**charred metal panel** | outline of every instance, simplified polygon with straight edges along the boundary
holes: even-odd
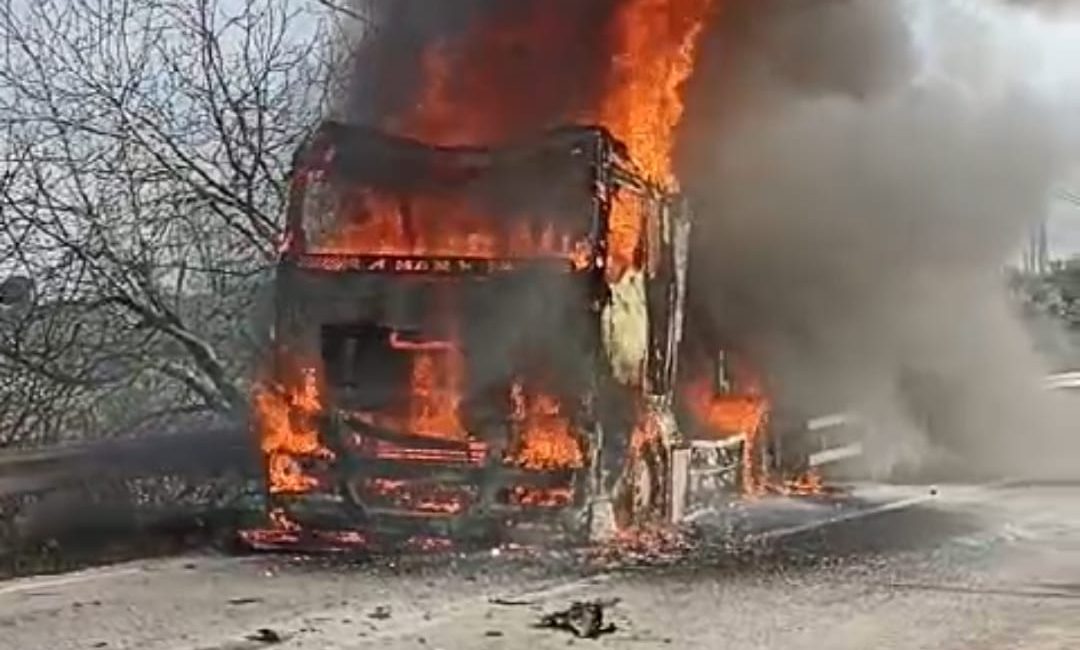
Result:
[[[672,446],[680,439],[670,400],[682,324],[688,219],[663,191],[634,174],[623,147],[600,128],[561,128],[534,142],[495,150],[433,147],[357,127],[328,123],[298,156],[290,200],[289,228],[278,273],[276,334],[278,351],[314,365],[323,381],[326,405],[319,428],[327,446],[336,453],[335,477],[317,494],[292,495],[281,501],[299,509],[305,503],[325,517],[336,507],[346,508],[340,516],[368,526],[404,531],[458,529],[479,517],[504,521],[528,500],[528,488],[572,489],[572,497],[558,505],[594,507],[598,523],[620,477],[629,471],[630,438],[646,419],[652,435],[649,456],[650,511],[679,512],[685,476],[671,474]],[[476,207],[512,229],[524,224],[536,234],[531,218],[553,218],[589,240],[588,256],[474,255],[413,250],[364,250],[318,250],[318,243],[373,194],[389,202],[404,230],[454,220],[453,205]],[[502,457],[512,435],[510,386],[521,376],[540,383],[558,398],[582,446],[585,467],[538,470],[508,465]],[[459,405],[467,439],[438,439],[409,430],[408,419],[380,420],[370,414],[404,410],[413,350],[439,351],[451,345],[467,367]],[[640,244],[633,264],[614,279],[607,277],[608,225],[612,196],[641,202]],[[364,483],[373,480],[384,481],[378,501],[367,501]],[[414,487],[403,494],[394,492],[402,480]],[[425,490],[445,499],[433,507]],[[441,202],[452,195],[465,203]]]
[[[628,270],[617,282],[609,285],[610,297],[602,315],[604,336],[603,347],[610,366],[610,372],[618,382],[628,386],[641,386],[648,356],[649,321],[645,275],[640,269]]]
[[[670,297],[674,307],[671,319],[668,323],[671,335],[668,339],[668,392],[673,395],[678,375],[678,362],[684,336],[688,295],[690,243],[692,220],[692,214],[686,200],[681,197],[668,204],[671,217],[672,239],[672,260],[674,273],[673,286]]]
[[[417,229],[442,227],[452,215],[446,213],[448,201],[460,211],[493,217],[495,228],[533,228],[536,232],[552,222],[559,224],[559,231],[597,243],[603,236],[595,207],[597,179],[620,161],[619,147],[602,128],[572,127],[556,130],[535,141],[495,149],[430,147],[416,141],[388,135],[367,128],[329,123],[319,130],[296,161],[290,203],[288,248],[293,254],[311,248],[353,216],[346,213],[374,197],[400,214]]]

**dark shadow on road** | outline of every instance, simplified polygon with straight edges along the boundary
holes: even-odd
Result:
[[[722,527],[702,527],[696,552],[687,560],[694,565],[736,569],[769,567],[790,569],[802,567],[811,568],[840,561],[856,561],[862,558],[879,557],[915,551],[929,551],[954,538],[979,532],[983,526],[974,515],[943,511],[928,503],[890,511],[870,512],[874,504],[846,498],[838,515],[863,510],[871,514],[825,524],[826,519],[817,514],[823,524],[779,537],[760,537],[752,533],[731,538]],[[813,519],[787,525],[812,524]]]

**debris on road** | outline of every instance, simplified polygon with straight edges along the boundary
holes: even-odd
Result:
[[[376,620],[385,620],[391,618],[391,612],[388,606],[381,605],[376,607],[367,617]]]
[[[281,634],[270,628],[260,628],[254,633],[247,636],[246,639],[252,641],[268,644],[275,644],[283,642],[284,638]]]
[[[648,526],[622,531],[606,543],[595,548],[589,553],[591,562],[598,567],[610,569],[628,566],[654,566],[670,564],[679,561],[687,556],[695,546],[686,530],[668,526]]]
[[[603,635],[614,633],[616,629],[615,623],[605,623],[604,619],[605,609],[612,607],[618,603],[617,599],[609,600],[576,601],[567,609],[544,615],[540,620],[536,627],[564,630],[572,633],[579,638],[596,639]]]
[[[495,597],[489,599],[489,603],[493,605],[504,606],[529,606],[535,604],[535,601],[496,597]]]

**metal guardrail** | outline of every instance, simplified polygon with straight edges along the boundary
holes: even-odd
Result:
[[[0,451],[0,497],[43,491],[104,476],[112,478],[138,478],[180,474],[194,477],[231,472],[255,477],[260,472],[258,451],[245,426],[238,425],[154,436],[113,439],[42,449]],[[812,418],[805,423],[805,432],[828,436],[834,431],[840,433],[852,426],[866,425],[855,413],[842,412]],[[864,449],[858,441],[845,440],[839,444],[816,450],[809,457],[810,466],[821,466],[861,455]],[[1080,371],[1066,371],[1044,377],[1044,386],[1050,390],[1080,388]]]
[[[90,481],[100,478],[143,478],[180,474],[194,476],[234,472],[244,475],[257,475],[259,465],[257,451],[247,431],[240,426],[154,436],[108,440],[39,450],[12,450],[0,453],[0,497],[30,492],[45,491],[68,484]]]
[[[819,467],[861,456],[865,451],[863,443],[858,439],[845,439],[844,433],[853,427],[860,428],[870,427],[870,423],[866,421],[857,414],[850,412],[843,412],[812,418],[806,422],[805,432],[824,436],[826,440],[834,436],[836,441],[829,444],[822,440],[822,447],[808,454],[807,460],[809,467]],[[1080,370],[1055,373],[1045,376],[1042,381],[1043,387],[1048,390],[1063,390],[1080,389]]]
[[[1049,375],[1044,380],[1044,386],[1049,389],[1067,389],[1080,388],[1080,371],[1070,371]]]

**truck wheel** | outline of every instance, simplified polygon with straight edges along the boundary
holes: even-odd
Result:
[[[662,455],[655,444],[650,444],[636,452],[632,452],[622,478],[616,502],[616,523],[621,530],[659,519],[663,516],[664,494],[663,470],[664,464]]]

